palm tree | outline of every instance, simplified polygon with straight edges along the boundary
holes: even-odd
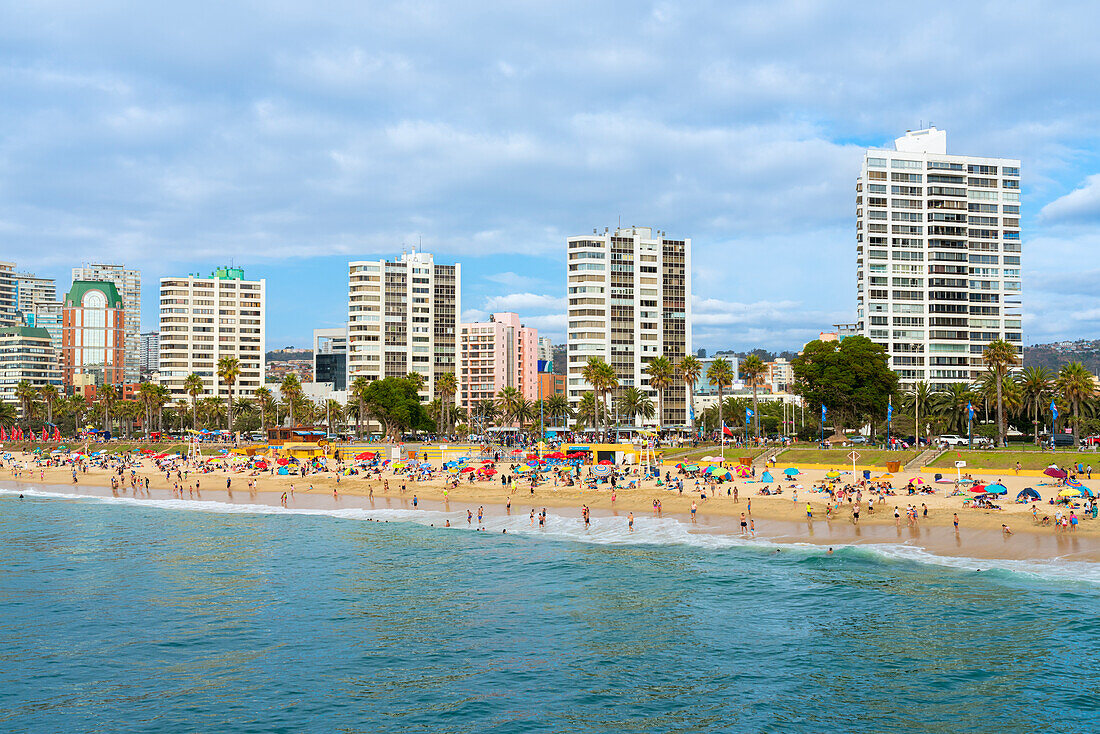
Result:
[[[649,377],[650,385],[656,390],[658,399],[657,410],[657,418],[658,432],[663,428],[663,402],[665,389],[672,385],[675,375],[675,371],[671,362],[666,357],[660,356],[652,359],[646,366],[646,373]]]
[[[622,392],[617,401],[618,413],[630,416],[633,421],[637,416],[650,417],[654,416],[654,407],[651,398],[643,391],[635,387],[629,387]]]
[[[271,402],[272,398],[272,394],[270,390],[263,386],[261,386],[253,392],[253,399],[256,401],[261,423],[261,431],[266,437],[266,415],[267,409]]]
[[[613,367],[600,357],[590,357],[581,372],[582,376],[592,387],[598,398],[602,398],[602,411],[597,412],[597,422],[595,428],[600,429],[600,412],[602,413],[604,428],[607,428],[607,402],[608,392],[618,386],[618,378]]]
[[[356,418],[356,430],[357,436],[361,433],[362,427],[362,422],[366,416],[365,401],[366,393],[371,381],[365,376],[360,375],[353,380],[350,393],[357,403]]]
[[[517,420],[517,412],[520,402],[524,400],[522,395],[516,387],[507,386],[498,391],[496,398],[498,410],[503,417],[509,422]]]
[[[204,423],[212,426],[216,429],[220,427],[221,418],[225,415],[225,405],[217,396],[209,396],[202,399],[198,405],[204,417]]]
[[[423,374],[414,371],[408,373],[405,378],[413,383],[418,393],[424,390],[426,379]]]
[[[53,409],[59,400],[59,394],[55,385],[48,384],[39,388],[39,393],[47,409],[47,422],[53,425]]]
[[[166,386],[157,384],[154,394],[154,403],[157,413],[157,418],[158,430],[164,431],[163,414],[163,409],[165,405],[170,403],[172,398],[171,392]]]
[[[458,388],[457,378],[453,372],[447,372],[438,376],[436,380],[436,391],[439,395],[444,408],[440,411],[443,418],[443,433],[448,435],[449,420],[451,411],[445,407],[453,404],[453,400]]]
[[[677,368],[677,373],[681,379],[685,382],[688,396],[688,410],[689,420],[694,424],[694,387],[697,383],[702,373],[702,364],[694,355],[687,355],[680,363]]]
[[[226,400],[227,412],[227,426],[231,433],[233,429],[233,406],[232,402],[233,394],[233,387],[241,372],[241,366],[238,358],[231,356],[224,356],[218,359],[217,368],[217,375],[226,386],[228,391]]]
[[[589,425],[598,428],[599,409],[599,405],[594,393],[595,392],[587,391],[581,395],[576,412],[577,426],[582,426]]]
[[[144,417],[143,426],[146,440],[148,439],[152,429],[152,404],[158,399],[156,387],[158,386],[153,383],[142,383],[138,386],[137,395],[144,409]]]
[[[754,431],[757,438],[760,434],[759,427],[759,420],[757,398],[757,390],[760,379],[766,371],[767,367],[757,354],[749,354],[741,363],[739,371],[752,388],[753,396]]]
[[[1071,362],[1060,369],[1057,380],[1058,390],[1071,408],[1073,413],[1073,436],[1076,443],[1078,436],[1081,410],[1083,405],[1094,398],[1096,394],[1095,384],[1089,371],[1079,362]]]
[[[14,395],[19,401],[22,417],[27,420],[31,414],[31,407],[37,394],[37,391],[28,380],[24,379],[18,382],[14,391]]]
[[[179,419],[179,428],[182,435],[184,428],[184,421],[190,411],[190,407],[186,400],[180,399],[174,405],[177,416]]]
[[[922,407],[927,415],[930,402],[934,394],[933,386],[925,381],[914,382],[912,388],[904,395],[902,408],[912,407],[914,411],[914,433],[916,442],[918,446],[921,435],[921,423],[920,419]]]
[[[295,408],[298,400],[302,393],[302,388],[298,375],[292,372],[288,372],[281,383],[280,388],[284,403],[288,406],[290,426],[292,428],[296,425],[295,420]]]
[[[534,417],[538,414],[536,403],[528,400],[520,394],[519,398],[515,402],[512,414],[513,419],[517,421],[517,426],[522,428],[526,424],[534,420]]]
[[[563,426],[567,425],[567,419],[571,417],[573,412],[569,404],[567,396],[563,394],[555,394],[546,398],[544,402],[544,407],[547,415],[553,421]]]
[[[1039,417],[1044,407],[1048,404],[1053,393],[1054,383],[1053,373],[1047,367],[1025,367],[1020,375],[1019,383],[1032,418],[1035,445],[1039,445]]]
[[[198,418],[197,401],[198,396],[204,392],[205,386],[201,377],[195,373],[191,373],[185,379],[183,383],[183,387],[186,393],[191,397],[193,416],[193,430],[198,430],[197,425]]]
[[[9,403],[4,402],[0,402],[0,426],[6,428],[10,428],[17,424],[18,419],[15,406]]]
[[[724,387],[731,386],[734,378],[733,370],[729,362],[721,357],[712,361],[706,372],[707,380],[717,388],[718,396],[718,413],[720,442],[724,436],[724,421],[722,409]]]
[[[109,420],[109,414],[112,404],[118,399],[118,394],[115,388],[110,385],[104,385],[98,390],[97,397],[103,409],[103,431],[110,431]]]
[[[1003,390],[1003,381],[1009,371],[1018,361],[1018,355],[1016,347],[1001,338],[990,343],[986,348],[983,354],[983,358],[989,369],[997,378],[996,384],[997,412],[997,424],[999,445],[1005,445],[1005,429]]]
[[[977,397],[966,383],[957,382],[949,384],[943,389],[936,392],[930,401],[930,412],[950,430],[961,435],[965,433],[968,418],[967,407]]]

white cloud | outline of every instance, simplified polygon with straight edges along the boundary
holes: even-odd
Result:
[[[1087,178],[1081,186],[1069,193],[1045,205],[1039,213],[1043,221],[1051,223],[1069,223],[1092,222],[1100,219],[1100,174],[1093,174]]]
[[[566,298],[524,292],[493,296],[486,300],[484,309],[493,312],[511,311],[522,315],[526,312],[533,311],[537,312],[551,310],[563,311],[566,306]]]

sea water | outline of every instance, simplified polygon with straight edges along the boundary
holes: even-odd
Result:
[[[1090,563],[1053,562],[1042,566],[917,556],[889,547],[818,548],[693,534],[679,520],[646,518],[632,535],[617,521],[599,517],[587,532],[577,520],[552,515],[546,531],[531,527],[527,515],[488,518],[485,532],[466,525],[465,513],[354,509],[301,511],[227,503],[80,497],[59,489],[0,490],[0,732],[341,732],[1088,731],[1096,730],[1100,576]]]

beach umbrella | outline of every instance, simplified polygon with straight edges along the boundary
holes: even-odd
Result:
[[[613,470],[611,466],[605,465],[598,465],[593,467],[593,474],[598,477],[605,477],[610,475]]]
[[[991,494],[1002,495],[1006,494],[1008,490],[1004,485],[994,483],[986,486],[985,491]]]
[[[572,467],[570,466],[559,466],[555,468],[559,472],[564,473],[572,471]]]
[[[371,452],[363,452],[356,455],[354,459],[361,460],[372,460],[377,456]]]
[[[288,464],[288,459],[284,458],[279,458],[276,463],[281,466],[284,466]]]
[[[970,492],[980,494],[985,494],[986,490],[984,485],[975,485],[969,489]]]
[[[914,479],[913,478],[912,483],[916,485],[921,485],[925,484],[925,482],[922,478],[918,477]]]
[[[492,464],[493,462],[493,460],[489,459],[485,459],[480,462],[483,464]]]
[[[741,477],[746,477],[750,475],[751,471],[749,467],[743,465],[739,465],[736,469],[737,475]]]
[[[1070,478],[1065,481],[1066,485],[1070,487],[1076,487],[1078,488],[1082,486],[1078,479]]]
[[[716,470],[716,466],[709,466],[704,470],[704,474],[709,475],[713,474]]]
[[[518,473],[525,473],[531,471],[530,467],[523,465],[516,467],[515,471]]]
[[[1059,496],[1066,497],[1073,497],[1082,495],[1080,489],[1071,487],[1064,489],[1059,492]]]
[[[694,464],[690,464],[683,467],[684,471],[691,472],[698,471],[699,467]]]
[[[529,459],[526,464],[530,467],[534,467],[538,466],[539,463],[537,459]]]
[[[1059,469],[1053,468],[1048,468],[1044,472],[1044,474],[1053,478],[1059,479],[1063,479],[1067,476],[1066,472]]]
[[[774,481],[773,477],[769,471],[765,470],[762,474],[760,480],[763,483],[769,483]]]
[[[788,476],[794,476],[799,474],[801,472],[797,468],[789,467],[785,469],[784,468],[783,473]]]
[[[598,462],[601,465],[612,465],[612,461],[605,459]]]
[[[837,478],[841,475],[838,471],[834,470],[829,470],[831,471],[826,472],[825,476],[829,478]]]
[[[474,468],[470,467],[465,467],[460,470],[460,473],[469,473],[474,471]]]

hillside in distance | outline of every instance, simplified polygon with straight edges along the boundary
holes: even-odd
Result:
[[[1023,363],[1025,367],[1045,367],[1054,371],[1071,362],[1080,362],[1093,374],[1100,372],[1100,340],[1077,340],[1027,346],[1023,350]]]

